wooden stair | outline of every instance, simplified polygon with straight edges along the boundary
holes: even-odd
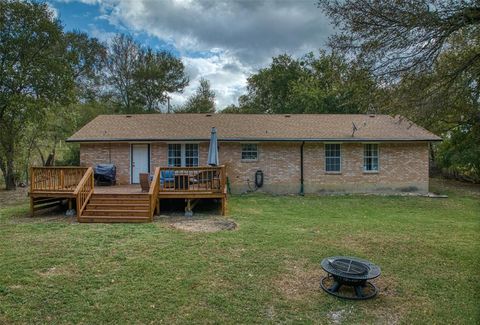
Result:
[[[93,193],[85,209],[82,214],[78,219],[79,222],[99,222],[103,223],[122,222],[150,222],[149,211],[149,205],[150,203],[148,194],[97,194]]]

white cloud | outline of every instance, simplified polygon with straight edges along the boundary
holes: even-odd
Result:
[[[58,18],[59,16],[58,9],[54,7],[51,3],[47,2],[46,3],[46,4],[48,8],[53,15],[54,18]]]
[[[261,1],[223,0],[169,0],[79,0],[84,3],[94,3],[100,5],[101,17],[124,32],[136,33],[143,32],[174,45],[180,53],[190,74],[191,84],[183,95],[175,96],[175,102],[179,103],[197,87],[199,77],[203,77],[210,80],[217,94],[219,108],[235,102],[245,86],[247,76],[252,72],[268,64],[272,57],[284,53],[299,56],[322,47],[332,31],[332,27],[321,11],[316,7],[315,0],[265,0]],[[208,58],[199,58],[191,53],[209,53]]]
[[[172,105],[180,105],[184,103],[188,97],[194,93],[199,84],[200,78],[205,78],[211,82],[212,89],[216,95],[216,104],[217,108],[221,109],[233,103],[236,103],[238,96],[244,92],[246,85],[246,79],[252,72],[251,68],[241,63],[238,59],[227,52],[222,52],[207,58],[202,58],[182,57],[187,72],[190,77],[190,84],[185,90],[183,94],[175,94],[172,98]]]

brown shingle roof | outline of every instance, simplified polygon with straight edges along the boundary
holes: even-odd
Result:
[[[404,118],[385,115],[310,114],[274,115],[260,114],[139,114],[135,115],[100,115],[86,125],[66,141],[76,142],[111,141],[126,141],[209,140],[211,127],[216,127],[219,141],[246,141],[250,140],[261,141],[296,141],[300,140],[311,141],[437,141],[442,139]],[[357,129],[352,138],[353,122]]]

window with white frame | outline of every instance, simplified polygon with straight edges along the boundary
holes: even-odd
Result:
[[[369,172],[378,172],[379,168],[379,155],[378,144],[364,144],[364,171]]]
[[[185,166],[187,167],[191,167],[198,166],[199,162],[199,151],[198,144],[185,144]]]
[[[253,143],[244,143],[243,145],[242,143],[241,159],[244,160],[248,161],[249,160],[257,160],[258,158],[258,149],[257,144]]]
[[[199,148],[198,144],[186,143],[188,144],[168,144],[168,166],[177,167],[194,167],[199,165]]]
[[[325,144],[325,171],[328,172],[340,172],[341,170],[341,145],[339,144]]]
[[[176,167],[180,167],[182,164],[181,165],[182,158],[181,151],[181,144],[169,144],[168,147],[168,166]]]

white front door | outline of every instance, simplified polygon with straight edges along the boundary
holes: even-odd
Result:
[[[132,171],[131,182],[134,183],[139,183],[139,173],[149,173],[149,144],[132,144],[131,157],[131,173]]]

